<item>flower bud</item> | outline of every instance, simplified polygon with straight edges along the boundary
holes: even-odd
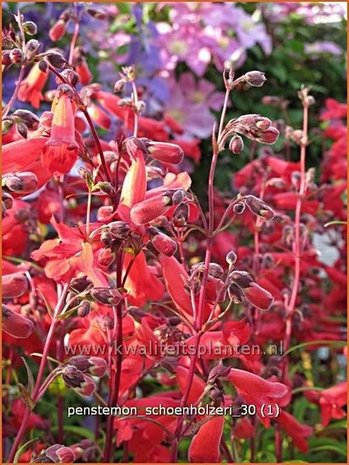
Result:
[[[169,208],[172,202],[172,198],[167,195],[162,195],[158,196],[155,196],[138,203],[133,206],[131,210],[130,215],[131,219],[135,224],[140,225],[148,223],[154,220],[165,213]]]
[[[85,317],[90,313],[91,309],[91,304],[89,301],[85,300],[80,303],[77,309],[77,315],[80,317]]]
[[[54,42],[59,40],[64,36],[66,29],[66,24],[64,20],[60,19],[51,27],[51,29],[49,31],[49,38]]]
[[[21,62],[23,57],[22,51],[20,49],[16,48],[10,51],[10,55],[9,55],[11,59],[12,63],[17,64]]]
[[[66,61],[64,57],[61,53],[57,52],[50,51],[46,56],[47,59],[52,66],[56,68],[62,68],[66,63]]]
[[[40,120],[39,119],[35,114],[30,111],[21,109],[15,111],[12,115],[12,116],[16,122],[19,121],[24,123],[28,128],[29,129],[34,130],[38,128]]]
[[[256,138],[256,139],[258,142],[271,145],[275,143],[279,136],[279,131],[275,127],[271,127],[265,131]]]
[[[85,291],[92,283],[88,277],[86,276],[81,276],[74,278],[70,283],[69,288],[78,293],[81,293]]]
[[[115,94],[119,94],[119,93],[123,92],[124,89],[127,81],[125,80],[127,79],[122,78],[115,82],[114,86],[113,91]]]
[[[2,135],[4,135],[8,133],[13,126],[14,122],[11,118],[4,118],[2,121]]]
[[[29,337],[32,333],[34,329],[34,323],[27,318],[13,311],[7,306],[3,304],[2,309],[2,327],[5,332],[9,334],[15,338],[21,339],[25,339]]]
[[[252,282],[249,287],[244,289],[244,294],[247,300],[254,306],[262,310],[268,310],[273,303],[274,299],[270,292],[260,286],[256,282]]]
[[[123,239],[128,236],[129,232],[130,234],[130,229],[127,223],[123,221],[114,221],[108,225],[109,230],[111,234],[114,238]]]
[[[172,218],[172,222],[175,227],[184,227],[187,223],[189,216],[189,208],[188,204],[184,203],[180,203],[176,208],[173,214]]]
[[[98,221],[102,221],[111,216],[114,210],[113,206],[102,206],[98,209],[97,214],[97,219]]]
[[[106,18],[106,13],[100,9],[92,8],[87,8],[87,11],[92,17],[96,19],[103,20]]]
[[[230,275],[230,279],[240,287],[243,288],[249,287],[254,281],[252,277],[249,272],[243,271],[233,271]]]
[[[272,121],[268,118],[264,117],[260,117],[256,119],[255,126],[262,131],[264,131],[271,127],[272,123]]]
[[[57,463],[73,463],[76,459],[75,455],[72,449],[63,445],[59,444],[54,444],[45,450],[44,455],[46,457],[52,462]]]
[[[104,305],[111,306],[117,305],[120,301],[122,297],[120,293],[117,289],[105,288],[93,288],[90,293],[93,299],[100,303]]]
[[[40,45],[39,41],[35,40],[36,39],[32,39],[28,41],[25,47],[25,54],[27,59],[30,60],[36,55]]]
[[[37,190],[38,186],[38,181],[37,177],[34,173],[28,172],[23,172],[16,175],[5,175],[3,181],[4,185],[11,191],[17,193],[25,194],[26,193],[31,193]]]
[[[3,209],[5,209],[5,211],[11,209],[13,205],[13,198],[8,192],[2,191],[2,201]]]
[[[171,256],[174,255],[177,249],[177,243],[171,238],[156,228],[147,228],[147,232],[150,237],[151,242],[157,251],[167,256]]]
[[[242,137],[238,135],[234,135],[231,139],[229,144],[229,148],[231,152],[235,154],[239,154],[244,148],[244,143]]]
[[[98,258],[97,259],[99,264],[104,267],[109,267],[115,260],[115,254],[109,247],[107,248],[101,249],[98,254]]]
[[[235,214],[239,215],[243,213],[245,209],[245,204],[242,202],[238,202],[233,206],[233,210]]]
[[[231,250],[226,256],[226,262],[231,266],[235,264],[237,260],[237,256],[235,252],[236,251]]]
[[[27,292],[28,288],[28,281],[26,275],[23,273],[14,273],[12,274],[4,275],[2,278],[2,294],[3,298],[11,298],[18,297],[22,295]]]
[[[266,220],[270,220],[275,216],[274,212],[265,202],[258,198],[252,195],[246,195],[243,200],[246,204],[252,213],[253,213],[265,219]]]
[[[149,155],[154,159],[166,163],[177,164],[181,163],[184,157],[184,153],[182,149],[178,145],[170,143],[160,142],[155,142],[151,141],[146,143],[146,145]]]
[[[88,373],[94,376],[100,377],[104,376],[107,370],[107,363],[103,358],[99,357],[79,355],[78,356],[74,356],[70,358],[70,359],[67,363],[68,366],[73,366],[83,373]]]
[[[224,272],[223,268],[218,264],[216,263],[210,263],[208,268],[208,272],[209,276],[216,278],[220,278],[223,276]]]
[[[37,26],[34,22],[30,21],[27,21],[23,23],[23,29],[26,34],[32,36],[36,34],[37,32]]]
[[[250,71],[245,74],[244,77],[245,82],[247,82],[250,86],[257,87],[262,87],[263,85],[266,81],[265,75],[263,72],[257,71]]]
[[[82,372],[77,368],[73,365],[68,364],[63,370],[62,374],[62,378],[64,382],[67,386],[72,388],[78,393],[83,396],[87,396],[88,397],[92,395],[95,391],[96,385],[92,377]]]
[[[6,66],[10,66],[12,64],[11,55],[10,57],[10,52],[6,50],[3,50],[2,53],[2,65]]]

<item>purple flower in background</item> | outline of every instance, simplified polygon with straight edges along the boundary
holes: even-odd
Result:
[[[170,86],[169,99],[165,102],[164,112],[180,124],[186,132],[199,138],[207,138],[211,133],[215,118],[208,109],[217,110],[222,106],[224,98],[224,93],[215,91],[215,85],[206,80],[200,79],[197,83],[192,73],[183,73],[180,77],[178,82],[172,80]]]
[[[310,57],[318,56],[319,55],[324,53],[328,53],[337,56],[341,56],[343,53],[343,49],[333,42],[331,41],[318,41],[311,44],[306,44],[305,47],[305,52],[310,55]]]

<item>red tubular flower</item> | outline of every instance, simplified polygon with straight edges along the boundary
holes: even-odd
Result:
[[[13,311],[7,306],[3,305],[2,310],[2,318],[3,330],[7,333],[16,338],[25,339],[29,337],[32,333],[34,329],[34,323],[27,318]]]
[[[52,176],[52,173],[43,166],[41,160],[41,156],[48,138],[41,137],[37,137],[39,138],[25,139],[20,140],[4,145],[2,149],[3,159],[3,174],[12,173],[16,173],[25,171],[34,173],[37,178],[39,188],[46,184]]]
[[[74,110],[73,103],[69,95],[61,89],[60,93],[55,99],[52,105],[53,118],[52,123],[51,136],[46,144],[41,157],[42,163],[49,172],[53,173],[64,174],[68,173],[73,166],[77,159],[79,148],[75,138],[75,131]]]
[[[211,418],[202,425],[197,433],[192,440],[189,449],[188,454],[190,462],[195,463],[217,463],[221,461],[220,452],[220,443],[222,436],[224,424],[224,416],[218,416]]]
[[[183,160],[184,154],[183,150],[179,146],[175,144],[162,142],[155,142],[151,141],[146,143],[146,146],[149,154],[153,159],[158,160],[165,163],[178,164]]]
[[[32,68],[27,76],[21,83],[19,88],[18,97],[19,100],[25,102],[30,102],[34,108],[39,108],[41,99],[43,100],[42,90],[45,85],[48,78],[48,73],[43,71],[39,68],[39,64],[37,62]]]
[[[345,412],[343,408],[347,403],[347,382],[343,382],[336,385],[321,392],[320,399],[321,412],[322,424],[326,427],[329,423],[331,418],[338,419],[345,417]]]
[[[92,80],[93,76],[84,57],[81,57],[77,62],[75,69],[77,73],[79,76],[80,81],[82,85],[88,85]]]
[[[136,258],[129,272],[124,286],[128,292],[127,298],[130,304],[140,306],[144,305],[149,300],[157,301],[162,298],[164,291],[164,287],[160,280],[151,272],[146,262],[145,256],[143,252],[140,252]],[[128,266],[133,258],[131,254],[126,253],[124,261],[124,270],[128,269]]]
[[[8,298],[17,297],[23,295],[28,289],[28,281],[24,273],[11,273],[13,274],[4,275],[2,279],[2,286],[3,298]]]
[[[272,382],[264,379],[254,374],[241,370],[232,368],[227,378],[235,387],[239,395],[243,398],[246,403],[256,406],[256,412],[261,421],[266,427],[270,427],[270,418],[262,416],[261,411],[263,404],[273,406],[275,412],[275,404],[280,403],[288,393],[288,389],[286,385],[278,382]]]
[[[280,414],[276,420],[283,430],[291,437],[294,444],[301,452],[306,453],[308,450],[308,445],[307,438],[313,433],[313,428],[307,425],[302,424],[297,421],[292,415],[284,411],[281,411]]]
[[[273,303],[274,299],[271,293],[254,282],[252,282],[248,287],[243,289],[243,292],[247,300],[254,306],[262,310],[268,310]]]
[[[127,223],[131,223],[130,212],[131,208],[137,203],[144,200],[146,191],[146,173],[144,156],[142,151],[140,148],[130,147],[130,154],[132,157],[132,161],[124,180],[120,198],[120,203],[118,208],[118,212],[122,220],[126,221]]]
[[[171,205],[171,198],[164,194],[152,197],[134,205],[132,208],[130,213],[131,219],[135,224],[140,225],[148,223],[154,220],[160,216],[166,213]]]
[[[49,38],[54,42],[59,40],[64,36],[66,29],[66,23],[64,20],[60,19],[51,27],[51,29],[49,31]]]
[[[205,390],[206,384],[198,375],[194,375],[192,384],[189,393],[187,400],[188,405],[194,404],[195,405]],[[177,383],[182,394],[183,395],[186,389],[188,378],[189,369],[186,367],[178,365],[176,372],[176,377]]]
[[[247,417],[242,417],[234,428],[232,434],[234,438],[243,439],[248,439],[254,436],[255,432],[255,428]]]

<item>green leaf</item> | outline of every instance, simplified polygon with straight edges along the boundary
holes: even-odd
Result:
[[[325,451],[331,451],[335,452],[340,455],[344,456],[346,459],[347,455],[346,447],[343,446],[343,448],[338,442],[338,446],[332,445],[317,446],[317,447],[310,449],[309,453],[310,452]]]
[[[20,456],[25,450],[29,445],[37,441],[40,438],[34,438],[28,441],[20,447],[19,448],[16,453],[13,460],[13,463],[17,463]]]
[[[82,427],[71,425],[65,425],[64,427],[64,431],[72,433],[81,437],[89,439],[94,441],[95,438],[94,433],[89,430]],[[58,431],[58,427],[57,426],[50,428],[53,433]]]
[[[34,380],[32,372],[27,362],[24,357],[21,357],[25,366],[27,373],[28,382],[27,386],[27,390],[28,390],[30,394],[32,394],[34,387]]]

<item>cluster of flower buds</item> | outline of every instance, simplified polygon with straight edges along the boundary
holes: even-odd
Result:
[[[45,450],[41,452],[39,456],[34,459],[33,463],[72,463],[77,459],[72,448],[59,444],[54,444]]]
[[[153,221],[159,217],[163,215],[169,210],[171,206],[181,204],[186,196],[186,192],[182,189],[168,189],[163,192],[159,195],[154,196],[144,200],[134,205],[131,210],[130,215],[133,222],[138,225],[142,225]]]
[[[270,292],[258,285],[249,273],[245,271],[234,270],[229,275],[230,285],[228,289],[229,297],[236,303],[241,303],[245,299],[252,305],[257,308],[263,310],[268,310],[273,303],[274,299]]]
[[[40,121],[38,117],[33,113],[27,110],[19,109],[14,112],[11,116],[8,116],[2,120],[2,128],[3,134],[6,134],[14,125],[17,133],[23,138],[27,138],[29,131],[37,130],[39,126]]]
[[[167,235],[162,232],[158,229],[154,227],[147,228],[147,233],[150,239],[151,244],[156,251],[165,255],[170,256],[174,255],[177,249],[177,243],[171,238]]]
[[[271,207],[262,200],[252,195],[245,195],[247,196],[240,197],[238,201],[234,204],[233,209],[234,213],[238,215],[242,214],[245,210],[246,205],[250,211],[254,214],[263,219],[267,221],[272,220],[275,214]]]
[[[60,368],[62,368],[61,372],[64,383],[69,387],[73,388],[79,395],[89,397],[94,393],[96,388],[96,383],[92,376],[95,376],[101,378],[107,373],[107,363],[102,357],[74,356]]]
[[[107,288],[98,287],[91,289],[90,294],[91,297],[98,303],[108,306],[114,306],[118,304],[122,298],[122,294],[116,289],[112,288]]]

